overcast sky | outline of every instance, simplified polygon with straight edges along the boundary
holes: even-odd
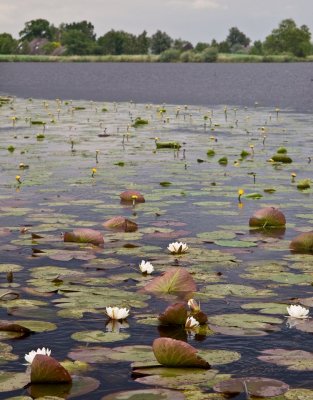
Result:
[[[209,42],[214,38],[219,41],[224,40],[228,34],[229,28],[236,26],[252,40],[263,40],[273,29],[277,27],[280,21],[287,18],[293,18],[298,26],[306,24],[313,35],[313,0],[153,0],[28,0],[0,0],[0,33],[7,32],[18,38],[19,31],[23,29],[25,22],[34,19],[42,18],[57,26],[63,22],[68,23],[86,20],[94,25],[97,38],[110,30],[123,30],[130,33],[138,34],[146,30],[150,36],[159,29],[166,32],[174,39],[180,38],[191,41],[195,45],[198,41]]]

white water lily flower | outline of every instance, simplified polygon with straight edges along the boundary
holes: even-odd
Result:
[[[154,267],[153,266],[150,262],[145,262],[147,261],[142,260],[139,266],[141,272],[143,273],[150,274],[154,271]]]
[[[199,323],[194,317],[190,316],[191,317],[188,317],[185,323],[185,328],[190,329],[197,327],[200,325]]]
[[[170,243],[167,248],[172,254],[180,254],[185,253],[188,249],[188,247],[186,243],[178,242],[172,242],[174,243]]]
[[[288,314],[293,318],[299,318],[303,319],[304,318],[308,318],[309,310],[310,309],[306,309],[306,308],[299,305],[292,305],[289,307],[287,307]]]
[[[195,299],[189,299],[188,301],[188,305],[191,310],[195,312],[201,311],[200,310],[200,302],[199,305]]]
[[[113,320],[122,320],[128,317],[129,313],[129,309],[116,307],[106,307],[106,313],[110,319],[111,318]]]
[[[25,359],[29,364],[33,364],[32,363],[36,355],[38,354],[50,356],[51,352],[51,350],[47,348],[43,347],[42,349],[38,348],[37,351],[33,350],[27,354],[25,354]]]

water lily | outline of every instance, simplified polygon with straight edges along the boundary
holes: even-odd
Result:
[[[198,327],[200,325],[199,323],[194,317],[190,316],[189,316],[186,321],[185,324],[185,328],[190,329]]]
[[[241,196],[245,193],[244,190],[245,189],[239,189],[238,192],[238,201],[241,202]]]
[[[96,168],[92,168],[92,175],[90,176],[94,177],[97,172],[97,169]]]
[[[141,272],[146,274],[150,274],[154,271],[154,267],[153,266],[150,262],[145,262],[147,261],[142,260],[139,266]]]
[[[51,350],[47,348],[43,347],[42,349],[38,348],[35,352],[35,350],[33,350],[27,354],[25,354],[25,359],[29,364],[33,364],[32,363],[36,355],[38,354],[50,356],[51,352]]]
[[[199,305],[195,299],[189,299],[188,301],[188,305],[191,310],[191,311],[196,312],[200,311],[200,302]]]
[[[16,180],[20,185],[22,183],[21,178],[21,176],[20,175],[16,175],[15,180],[16,178]]]
[[[167,248],[172,254],[181,254],[187,252],[188,248],[188,247],[186,243],[178,242],[172,242],[174,243],[170,243]]]
[[[109,318],[113,320],[122,320],[127,318],[129,314],[129,309],[125,308],[113,307],[106,307],[106,313]]]
[[[287,310],[290,317],[295,318],[302,318],[300,319],[308,318],[309,310],[310,309],[306,309],[306,308],[299,305],[292,305],[289,307],[287,307]]]

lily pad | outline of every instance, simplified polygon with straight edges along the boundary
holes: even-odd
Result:
[[[83,331],[77,332],[71,335],[71,338],[78,341],[81,341],[89,343],[110,342],[114,342],[124,340],[126,339],[131,335],[127,333],[117,332],[106,332],[98,330],[90,331],[85,330],[87,331]]]
[[[250,396],[250,395],[260,397],[271,397],[280,395],[284,393],[289,389],[289,385],[281,381],[267,378],[257,377],[247,377],[243,378],[237,378],[224,381],[220,382],[212,387],[215,391],[227,394],[234,394],[243,392]]]
[[[45,355],[41,354],[37,354],[34,358],[31,365],[31,383],[69,383],[73,380],[70,375],[66,369],[56,360],[52,357]]]
[[[182,268],[170,268],[161,276],[155,278],[148,283],[143,289],[148,292],[159,293],[177,294],[182,293],[188,293],[196,291],[196,286],[194,281],[192,277],[186,269]]]
[[[175,391],[164,389],[140,389],[138,390],[134,390],[118,392],[108,395],[104,396],[101,400],[140,400],[144,399],[149,400],[184,400],[185,396],[181,393],[177,391]]]
[[[270,349],[262,351],[260,356],[257,358],[262,361],[278,365],[285,366],[290,370],[303,371],[313,371],[313,353],[301,350],[290,350],[278,348],[274,349]]]
[[[96,245],[100,245],[104,243],[103,235],[98,231],[92,229],[84,228],[77,228],[79,229],[75,229],[71,232],[65,232],[64,235],[64,242],[88,243],[90,243]]]
[[[189,344],[182,341],[169,338],[158,338],[154,340],[152,347],[155,356],[158,362],[162,365],[169,367],[180,367],[184,368],[189,367],[210,369],[210,364],[201,357],[197,355],[197,350]]]

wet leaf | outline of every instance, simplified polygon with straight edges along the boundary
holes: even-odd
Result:
[[[196,286],[194,281],[192,277],[186,269],[182,268],[170,268],[161,276],[155,278],[144,287],[144,290],[148,292],[161,293],[176,294],[183,293],[187,293],[196,291]]]
[[[244,378],[240,378],[232,379],[220,382],[213,387],[214,391],[221,392],[227,394],[232,394],[239,393],[243,392],[253,396],[264,397],[271,397],[280,395],[284,393],[288,390],[289,386],[281,381],[267,378],[257,377],[246,377]]]
[[[197,355],[197,350],[193,347],[187,343],[178,340],[167,338],[159,338],[155,339],[152,346],[154,354],[158,362],[162,365],[169,367],[180,367],[184,368],[186,367],[201,368],[210,369],[210,364],[204,360],[204,359]]]
[[[78,228],[80,229],[75,229],[71,232],[65,232],[64,235],[64,242],[88,243],[90,243],[96,245],[100,245],[104,243],[104,239],[102,234],[98,231],[92,229],[84,228]]]
[[[40,354],[37,354],[32,362],[31,367],[31,383],[69,383],[73,380],[70,375],[66,369],[56,360],[52,357]]]

